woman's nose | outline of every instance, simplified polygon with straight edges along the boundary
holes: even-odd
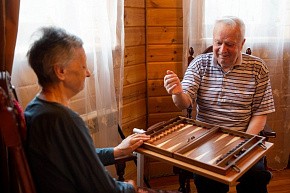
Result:
[[[91,75],[91,73],[89,69],[87,69],[86,72],[86,77],[90,77]]]

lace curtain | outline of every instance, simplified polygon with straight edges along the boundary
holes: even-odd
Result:
[[[62,0],[26,0],[21,2],[19,20],[19,28],[14,58],[12,82],[15,86],[22,107],[25,108],[28,103],[37,93],[40,89],[38,85],[36,76],[27,64],[26,53],[31,42],[35,39],[35,35],[31,35],[39,28],[45,26],[57,26],[63,28],[69,32],[78,36],[84,41],[84,46],[87,56],[87,64],[92,73],[91,77],[86,79],[86,84],[85,89],[70,100],[70,107],[80,114],[87,122],[96,145],[100,147],[115,146],[119,140],[117,128],[121,116],[118,109],[122,102],[122,78],[123,66],[124,38],[123,20],[124,16],[124,0],[114,0],[107,1],[93,0],[76,0],[72,1]]]
[[[267,157],[269,167],[275,169],[283,169],[287,166],[289,157],[290,147],[289,138],[290,140],[290,56],[290,0],[245,0],[241,1],[235,0],[230,1],[226,0],[184,0],[183,3],[184,48],[184,71],[187,65],[186,61],[188,56],[188,51],[189,47],[193,47],[196,54],[200,53],[208,46],[212,44],[212,32],[215,19],[223,16],[230,15],[237,16],[244,20],[246,27],[246,42],[244,48],[244,52],[249,46],[253,54],[263,59],[267,64],[269,68],[271,82],[275,103],[276,112],[268,115],[268,124],[277,132],[277,137],[271,140],[274,144],[274,148],[271,149]]]

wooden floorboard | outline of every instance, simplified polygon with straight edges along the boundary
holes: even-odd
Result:
[[[271,193],[290,193],[290,169],[284,169],[286,170],[278,171],[272,171],[273,177],[268,186],[268,192]],[[169,176],[154,178],[149,180],[149,185],[150,183],[151,188],[157,189],[168,190],[177,190],[179,186],[178,181],[178,176]],[[136,174],[137,176],[136,167],[134,163],[135,162],[128,162],[127,165],[126,170],[125,179],[131,179],[136,180]],[[197,193],[197,192],[194,186],[193,179],[191,182],[191,193]],[[229,193],[236,193],[235,187],[231,187]]]

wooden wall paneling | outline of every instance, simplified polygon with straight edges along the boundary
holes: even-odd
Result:
[[[174,104],[170,95],[168,94],[163,86],[163,79],[168,69],[175,71],[181,78],[183,75],[182,67],[183,37],[183,31],[182,27],[183,23],[182,0],[146,0],[146,51],[147,83],[148,127],[160,121],[165,121],[182,114],[182,113]],[[150,180],[150,177],[166,175],[172,173],[172,166],[156,161],[149,160],[148,167],[149,171],[148,174]]]
[[[161,96],[159,97],[150,97],[148,101],[148,112],[149,114],[154,113],[164,113],[171,112],[180,111],[174,104],[171,96]]]
[[[140,45],[144,45],[145,47],[145,28],[141,26],[135,27],[129,26],[131,27],[125,27],[125,47],[136,46]]]
[[[182,61],[182,57],[183,47],[181,44],[175,44],[171,45],[148,45],[147,48],[147,62],[162,62],[173,62]]]
[[[143,107],[146,107],[146,99],[140,99],[142,100],[135,101],[131,103],[124,105],[123,106],[123,112],[122,116],[123,124],[125,124],[134,120],[136,120],[141,117],[146,116],[146,108]]]
[[[164,81],[159,79],[157,80],[147,80],[148,90],[148,97],[165,96],[169,96],[165,88],[164,87]]]
[[[124,63],[123,97],[122,118],[122,127],[123,131],[126,136],[132,133],[133,127],[145,127],[146,125],[147,112],[146,105],[146,62],[146,56],[145,27],[145,0],[125,0],[124,3],[125,8],[124,11],[124,22],[125,40]]]
[[[149,8],[182,8],[182,0],[146,0],[146,7]]]
[[[150,122],[150,117],[151,113],[159,112],[160,114],[168,112],[172,112],[176,111],[176,108],[172,101],[171,96],[168,95],[163,87],[163,80],[166,70],[170,69],[177,73],[181,78],[182,74],[182,56],[183,48],[182,44],[183,40],[182,31],[182,1],[176,0],[146,0],[146,45],[147,77],[148,107],[148,122]],[[166,105],[162,106],[161,102],[165,102]],[[168,99],[164,101],[164,97]],[[152,111],[153,108],[156,111]]]
[[[124,2],[124,6],[127,8],[131,7],[130,8],[134,7],[137,8],[143,8],[144,10],[145,6],[145,0],[125,0]]]
[[[180,78],[183,76],[182,67],[182,62],[151,62],[147,64],[147,75],[149,80],[156,79],[163,79],[165,75],[167,70],[173,70]]]
[[[183,24],[183,16],[182,9],[154,9],[148,8],[146,12],[146,15],[147,27],[158,26],[167,26],[167,27],[171,26],[175,27],[177,26],[181,27]]]
[[[142,63],[145,64],[145,48],[146,50],[145,45],[142,45],[138,46],[129,46],[125,47],[124,60],[124,65],[125,67],[133,65]]]
[[[181,111],[176,111],[178,112],[163,113],[159,113],[153,114],[152,112],[149,116],[148,126],[151,126],[155,124],[160,122],[169,120],[178,116],[184,116],[186,115],[185,112]]]
[[[124,12],[124,24],[126,27],[131,26],[145,26],[145,10],[142,8],[126,8]]]
[[[145,99],[146,97],[146,82],[144,81],[142,82],[138,82],[134,84],[129,84],[131,85],[124,86],[123,91],[123,104],[125,105],[133,102],[138,100]]]
[[[148,89],[147,90],[149,99],[150,97],[165,96],[169,96],[169,95],[164,87],[164,84],[163,79],[166,73],[166,70],[171,70],[175,72],[180,77],[178,78],[182,78],[183,74],[182,69],[182,63],[180,62],[162,62],[164,63],[158,62],[152,62],[147,64],[147,76],[148,80],[147,81],[147,85]]]
[[[130,84],[134,84],[138,82],[144,82],[146,79],[146,69],[145,64],[140,64],[136,65],[127,67],[124,68],[124,86],[126,86]]]
[[[139,65],[134,65],[124,68],[124,78],[123,97],[122,120],[122,126],[124,133],[126,136],[132,132],[133,127],[128,127],[135,123],[140,123],[142,119],[143,124],[135,126],[141,126],[146,129],[146,122],[144,122],[144,116],[145,118],[147,113],[146,102],[146,69],[145,64],[137,64]]]
[[[147,27],[147,44],[151,45],[156,44],[182,44],[183,42],[183,31],[182,27],[172,27],[162,26],[158,27],[154,26],[156,27]]]

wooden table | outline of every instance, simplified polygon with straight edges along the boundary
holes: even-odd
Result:
[[[227,184],[231,186],[235,185],[237,180],[249,169],[264,156],[269,149],[273,146],[273,143],[265,142],[266,150],[262,149],[262,148],[257,146],[253,151],[249,152],[248,156],[241,160],[237,165],[240,169],[240,173],[233,170],[229,171],[226,175],[222,175],[205,169],[200,167],[195,166],[179,160],[174,159],[174,158],[163,155],[144,148],[139,148],[136,150],[137,154],[137,186],[144,186],[143,182],[144,168],[144,155],[158,160],[162,162],[168,163],[180,168],[196,173],[214,180]]]

